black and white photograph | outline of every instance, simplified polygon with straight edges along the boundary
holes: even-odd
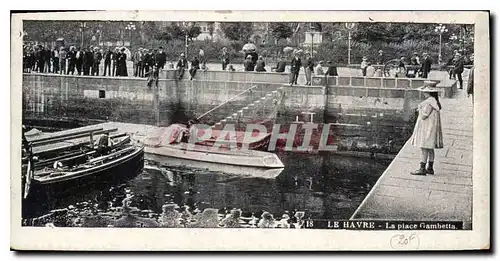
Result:
[[[354,242],[347,243],[346,249],[414,250],[442,248],[430,243],[434,234],[455,238],[449,233],[475,233],[474,241],[457,243],[458,248],[477,249],[489,244],[488,224],[489,188],[489,17],[488,12],[466,11],[412,12],[406,16],[393,12],[384,16],[384,11],[333,16],[334,11],[308,11],[284,18],[249,11],[243,20],[237,15],[212,12],[148,16],[147,12],[113,17],[114,12],[83,12],[13,13],[12,35],[12,153],[11,185],[12,223],[20,229],[12,236],[21,248],[32,246],[22,232],[37,228],[37,233],[64,231],[68,233],[77,228],[134,233],[161,233],[195,231],[243,236],[247,233],[276,233],[278,241],[296,229],[308,230],[289,235],[295,238],[315,232],[327,231],[340,242],[340,233],[371,233],[372,245],[353,247]],[[189,241],[193,234],[186,232],[180,242]],[[383,239],[376,243],[376,233],[384,234]],[[219,239],[206,249],[216,249]],[[456,248],[450,241],[444,248]],[[242,243],[231,242],[240,250]],[[323,242],[318,251],[328,246]]]

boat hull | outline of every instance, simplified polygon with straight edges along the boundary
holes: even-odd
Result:
[[[196,145],[191,149],[187,143],[178,143],[180,144],[166,145],[158,147],[145,147],[145,154],[152,154],[160,156],[188,160],[193,161],[208,162],[218,164],[232,165],[246,167],[269,168],[284,168],[283,164],[276,154],[272,153],[251,150],[227,149]]]
[[[43,180],[36,177],[32,182],[32,186],[29,193],[34,192],[48,192],[51,194],[60,194],[90,186],[95,186],[119,183],[127,179],[133,178],[141,172],[144,166],[144,149],[142,148],[136,148],[133,152],[122,159],[117,160],[111,164],[102,167],[92,168],[77,175],[67,175],[67,177],[56,180]]]

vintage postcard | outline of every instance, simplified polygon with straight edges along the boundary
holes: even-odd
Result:
[[[489,13],[484,11],[105,11],[97,12],[11,13],[11,248],[18,250],[225,250],[335,251],[340,250],[485,250],[490,248],[490,28]]]

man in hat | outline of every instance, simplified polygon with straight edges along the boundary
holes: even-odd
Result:
[[[325,74],[327,76],[338,76],[337,68],[331,61],[327,61],[327,66],[328,68]]]
[[[106,53],[105,51],[104,60],[104,72],[103,76],[106,76],[106,74],[111,75],[111,61],[113,53],[108,46]]]
[[[151,61],[151,56],[148,49],[144,49],[143,52],[142,61],[143,71],[143,75],[144,73],[149,71],[151,66],[152,66]]]
[[[323,70],[324,62],[322,61],[321,60],[315,68],[315,74],[319,76],[321,76],[325,75],[325,72]]]
[[[265,63],[262,56],[260,56],[256,63],[255,71],[258,72],[266,72],[265,65]]]
[[[360,66],[362,73],[363,76],[366,76],[366,69],[368,65],[368,60],[366,56],[365,55],[362,59],[361,65]]]
[[[383,65],[384,63],[385,57],[384,59],[383,51],[381,50],[379,50],[379,53],[377,59],[377,65]]]
[[[95,76],[99,76],[99,71],[100,63],[102,59],[102,54],[101,49],[100,51],[98,47],[95,47],[94,50],[94,55],[92,71],[92,75]]]
[[[294,85],[292,84],[297,84],[297,80],[299,75],[300,67],[302,66],[302,62],[297,52],[295,52],[295,54],[291,62],[291,68],[290,72],[291,72],[290,82],[290,86]]]
[[[308,54],[306,60],[304,67],[306,79],[306,85],[312,85],[312,73],[314,70],[314,63],[310,54]]]
[[[200,62],[197,56],[194,56],[192,61],[191,62],[191,68],[189,70],[190,76],[190,80],[193,80],[196,74],[197,70],[201,69],[200,68]]]
[[[422,74],[422,78],[428,78],[428,74],[430,73],[431,69],[432,62],[430,58],[427,53],[423,53],[423,59],[421,69]]]
[[[112,63],[113,61],[112,68],[112,76],[117,76],[118,59],[120,55],[120,50],[117,46],[112,54]]]
[[[464,60],[458,52],[455,56],[453,67],[453,71],[454,73],[457,77],[460,85],[459,89],[463,89],[463,83],[462,74],[464,70]]]
[[[229,63],[229,55],[227,51],[227,49],[228,48],[224,47],[222,49],[221,59],[222,63],[222,67],[223,71],[225,71],[227,66]]]
[[[54,46],[52,50],[51,57],[52,55],[52,63],[53,73],[59,73],[59,52],[55,46]]]
[[[252,57],[249,53],[246,58],[244,62],[244,70],[247,71],[254,71],[255,65],[253,61],[252,62]]]
[[[60,74],[66,74],[66,63],[67,55],[66,48],[62,46],[61,48],[60,46],[59,57],[59,64]]]
[[[165,53],[163,49],[164,48],[160,46],[159,49],[156,59],[158,68],[160,69],[164,69],[164,65],[166,64],[166,60],[167,58]]]
[[[405,57],[401,57],[398,65],[398,71],[396,75],[398,77],[404,77],[406,76],[406,72]]]
[[[411,58],[411,65],[420,65],[420,59],[417,52],[414,52]]]
[[[281,73],[285,72],[286,64],[286,60],[281,56],[280,56],[277,64],[276,67],[271,68],[275,70],[275,72],[277,72]]]
[[[141,77],[140,74],[141,65],[142,59],[142,48],[138,48],[138,49],[134,54],[132,58],[133,62],[134,70],[134,77]]]
[[[471,56],[472,68],[470,68],[469,73],[467,87],[467,96],[473,95],[474,79],[474,70],[475,68],[473,63],[474,59],[474,56]],[[474,101],[473,98],[472,101]]]
[[[188,65],[187,66],[188,62],[186,58],[184,53],[181,53],[180,58],[177,63],[176,68],[176,69],[178,72],[179,76],[179,80],[182,80],[183,77],[186,69]]]

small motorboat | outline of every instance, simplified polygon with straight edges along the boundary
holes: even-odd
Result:
[[[170,126],[166,128],[160,128],[151,133],[147,134],[137,141],[145,145],[145,153],[160,156],[194,161],[207,162],[219,164],[234,165],[245,167],[270,168],[284,168],[283,164],[276,154],[264,151],[255,150],[259,147],[266,148],[271,134],[265,133],[252,133],[236,132],[236,137],[229,139],[225,137],[219,137],[221,132],[213,131],[211,137],[194,143],[189,143],[189,139],[184,136],[188,131],[184,126]],[[250,137],[246,142],[245,136]],[[198,137],[204,135],[197,133]]]
[[[156,147],[145,146],[145,154],[152,154],[157,156],[161,156],[188,160],[214,163],[240,166],[245,167],[268,168],[284,168],[284,165],[276,154],[262,151],[242,149],[240,148],[229,148],[209,146],[200,145],[181,142],[182,143],[167,144]]]
[[[102,181],[117,180],[122,180],[127,177],[132,177],[138,174],[144,166],[144,147],[131,143],[131,138],[127,135],[122,134],[109,137],[105,135],[109,144],[104,151],[98,146],[94,146],[91,138],[85,142],[77,138],[80,150],[64,151],[54,156],[53,149],[48,155],[39,149],[36,157],[34,152],[37,147],[29,144],[37,144],[24,142],[25,154],[24,161],[22,165],[23,181],[23,194],[26,199],[31,190],[41,191],[48,191],[55,193],[69,190]],[[53,143],[49,143],[56,147],[60,147],[58,137],[51,137]],[[97,136],[97,141],[100,141],[102,136]],[[46,144],[39,142],[38,145],[45,146]],[[49,142],[49,138],[42,141]]]

